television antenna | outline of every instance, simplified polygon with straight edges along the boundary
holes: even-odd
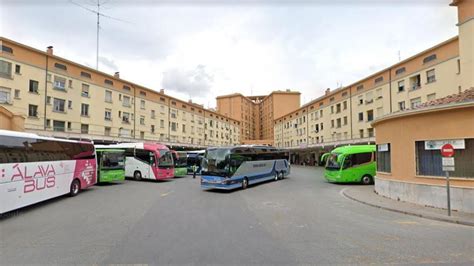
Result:
[[[96,70],[98,70],[99,56],[99,42],[100,22],[100,17],[102,17],[122,22],[126,23],[130,23],[130,22],[117,18],[110,16],[105,14],[100,11],[101,6],[104,6],[109,0],[102,1],[98,0],[97,1],[94,5],[98,9],[93,9],[80,4],[70,0],[70,3],[82,8],[83,9],[92,13],[96,14],[97,18],[96,39]]]

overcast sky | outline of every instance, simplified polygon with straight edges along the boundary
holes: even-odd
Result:
[[[190,99],[214,108],[216,96],[236,92],[248,95],[267,94],[273,90],[288,89],[302,91],[302,102],[305,103],[321,95],[325,89],[349,84],[398,61],[400,53],[403,59],[457,35],[456,8],[448,6],[451,0],[269,0],[218,1],[214,0],[137,0],[133,1],[115,0],[99,0],[104,3],[101,12],[116,19],[101,17],[99,70],[109,73],[120,72],[123,78],[156,90],[164,88],[166,93],[185,100]],[[96,16],[84,8],[95,9],[97,0],[0,0],[0,35],[42,50],[53,44],[55,54],[91,67],[95,67],[96,49]]]

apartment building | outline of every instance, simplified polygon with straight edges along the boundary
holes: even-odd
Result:
[[[258,144],[273,145],[274,137],[274,131],[273,122],[275,117],[279,117],[295,109],[299,108],[300,104],[300,93],[295,91],[287,90],[283,91],[280,90],[271,92],[269,95],[261,96],[245,96],[239,93],[230,94],[217,97],[217,112],[230,117],[241,122],[241,140],[243,144]]]
[[[332,91],[328,89],[324,95],[285,115],[276,118],[274,122],[274,142],[276,146],[287,148],[303,148],[320,147],[352,143],[366,143],[375,141],[375,132],[370,123],[377,118],[392,113],[416,107],[420,104],[469,89],[466,85],[463,86],[461,60],[459,49],[459,37],[455,37],[352,84]],[[463,76],[469,76],[468,72]]]
[[[190,101],[183,101],[165,94],[164,90],[156,91],[122,79],[117,71],[113,76],[54,55],[52,46],[45,52],[1,37],[0,76],[0,106],[13,114],[24,116],[24,131],[51,136],[80,139],[92,139],[98,142],[123,141],[157,141],[172,145],[191,146],[208,146],[240,144],[240,121],[207,109]]]

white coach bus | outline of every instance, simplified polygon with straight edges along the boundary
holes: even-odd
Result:
[[[59,139],[39,136],[34,134],[0,130],[0,214],[62,195],[69,194],[74,197],[81,190],[96,184],[96,164],[94,147],[92,143]]]

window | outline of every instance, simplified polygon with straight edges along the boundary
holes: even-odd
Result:
[[[21,66],[17,64],[16,66],[15,64],[15,73],[17,74],[21,74]]]
[[[151,133],[153,133],[154,135],[155,131],[155,126],[153,125],[151,125]]]
[[[346,156],[346,160],[347,158],[351,163],[351,167],[368,163],[372,161],[372,153],[370,152],[366,153],[361,153],[353,154]]]
[[[112,103],[112,91],[106,90],[105,93],[105,102]]]
[[[63,64],[57,63],[56,64],[55,62],[54,67],[60,70],[67,71],[67,66]]]
[[[88,134],[89,130],[89,125],[87,124],[81,124],[81,134]]]
[[[368,110],[367,113],[367,120],[368,122],[373,121],[374,117],[373,112],[373,110]]]
[[[360,128],[359,133],[360,138],[363,138],[364,136],[364,131],[365,130],[361,129]]]
[[[89,85],[85,84],[82,84],[82,88],[81,95],[83,97],[89,97]]]
[[[145,125],[145,117],[144,116],[140,116],[140,123],[141,125]]]
[[[379,77],[375,79],[374,82],[376,84],[383,82],[384,78],[383,77]]]
[[[347,125],[348,121],[347,116],[344,116],[343,119],[343,124],[346,125]]]
[[[104,82],[106,85],[113,86],[113,81],[108,79],[105,79]]]
[[[131,91],[131,88],[129,86],[125,85],[123,86],[123,90],[127,91]]]
[[[12,54],[13,53],[13,49],[10,47],[3,45],[0,44],[1,48],[1,51],[4,52]]]
[[[72,123],[71,122],[67,122],[67,128],[68,130],[72,130]]]
[[[363,90],[364,89],[364,85],[358,85],[356,89],[358,91]]]
[[[54,98],[53,105],[53,111],[58,112],[65,112],[65,100],[56,98]]]
[[[155,111],[156,110],[151,110],[151,119],[155,119],[156,118]]]
[[[160,128],[164,128],[164,120],[160,120]]]
[[[186,133],[186,125],[183,124],[182,127],[182,132],[185,133]]]
[[[29,92],[34,93],[38,93],[38,90],[39,82],[34,80],[30,80],[29,83]]]
[[[12,65],[11,63],[6,61],[0,60],[0,76],[4,77],[11,78],[12,74]]]
[[[142,96],[146,96],[146,92],[142,91],[141,90],[139,94]]]
[[[140,107],[141,109],[145,109],[145,100],[141,100],[140,103]]]
[[[334,106],[331,106],[331,114],[335,113],[334,112]]]
[[[415,109],[416,108],[420,105],[421,105],[421,97],[416,97],[418,98],[411,99],[410,102],[411,109]]]
[[[17,99],[21,98],[20,97],[20,90],[16,89],[14,91],[14,97]]]
[[[72,101],[70,100],[68,100],[68,109],[72,109]]]
[[[430,176],[445,176],[445,172],[442,169],[442,158],[440,149],[432,149],[429,145],[425,145],[427,141],[415,141],[416,157],[417,175]],[[471,139],[464,139],[464,149],[456,149],[454,158],[455,162],[455,172],[450,172],[450,176],[455,177],[474,178],[474,167],[472,167],[472,163],[474,160],[474,139],[470,138]]]
[[[364,95],[359,95],[358,98],[358,105],[362,105],[364,103],[363,96]]]
[[[347,108],[347,101],[344,101],[343,104],[343,110],[346,110]]]
[[[374,92],[370,91],[366,93],[366,99],[365,103],[368,104],[372,103],[373,101],[373,93]]]
[[[384,144],[378,144],[377,147],[376,159],[377,163],[377,171],[382,172],[390,173],[391,171],[391,160],[390,145],[391,144],[388,143]]]
[[[177,114],[177,111],[175,109],[171,109],[171,115],[170,113],[171,117],[172,118],[176,118]]]
[[[340,128],[342,124],[341,122],[341,118],[338,118],[336,121],[337,128]]]
[[[81,104],[81,116],[89,116],[89,105],[87,104],[83,104],[85,103]]]
[[[342,97],[344,97],[348,95],[348,92],[347,91],[342,93]]]
[[[331,128],[334,128],[334,120],[331,120]]]
[[[130,98],[129,96],[125,96],[124,94],[123,99],[122,105],[125,107],[129,107],[131,106],[130,103]]]
[[[46,101],[46,102],[49,106],[51,103],[51,96],[47,96]]]
[[[460,74],[461,72],[461,63],[460,59],[457,59],[457,74]]]
[[[435,70],[434,69],[430,69],[432,70],[428,70],[426,73],[427,77],[427,83],[432,83],[436,81],[435,72]]]
[[[427,101],[432,101],[436,99],[436,93],[431,93],[433,94],[428,94],[427,97]]]
[[[401,111],[405,110],[406,106],[405,108],[405,101],[400,101],[402,102],[398,102],[399,111]]]
[[[111,109],[105,109],[105,117],[104,115],[105,120],[110,121],[112,120],[112,113]]]
[[[90,79],[91,79],[91,74],[83,71],[81,71],[80,75],[82,76],[80,77],[84,77]]]
[[[53,131],[57,131],[64,132],[65,130],[65,122],[63,121],[58,121],[54,120],[53,123]]]
[[[66,88],[65,86],[66,82],[66,79],[61,77],[55,76],[54,81],[54,89],[63,90],[67,89]]]
[[[382,88],[378,88],[380,89],[377,89],[375,95],[377,100],[381,99],[383,98],[383,94],[381,93],[383,93]]]
[[[400,67],[402,68],[398,68],[395,72],[396,75],[399,75],[405,72],[406,70],[406,68],[404,67]]]
[[[332,102],[335,100],[334,96],[333,98],[332,96],[329,101]]]
[[[402,80],[398,82],[398,92],[403,92],[405,89],[404,80]]]
[[[38,115],[38,106],[36,105],[31,105],[30,103],[28,111],[28,116],[31,117],[37,117]]]
[[[336,107],[336,113],[340,113],[341,111],[341,104],[337,104]]]
[[[176,131],[177,126],[176,122],[171,122],[171,129],[172,131]]]
[[[46,119],[45,123],[45,127],[49,128],[51,123],[51,120],[50,119]]]
[[[423,60],[423,64],[425,64],[432,61],[436,60],[437,58],[436,54],[433,54],[429,56],[424,58]]]
[[[130,123],[130,114],[126,112],[123,112],[122,115],[122,122],[125,123]]]
[[[359,112],[358,117],[358,119],[360,122],[364,120],[363,112]]]
[[[110,136],[111,134],[111,128],[109,127],[105,127],[104,130],[104,135],[106,136]]]
[[[416,75],[412,77],[410,77],[410,89],[413,90],[419,89],[421,86],[421,79],[420,75]]]
[[[368,137],[374,137],[374,129],[373,128],[369,128],[367,129],[368,133]]]

